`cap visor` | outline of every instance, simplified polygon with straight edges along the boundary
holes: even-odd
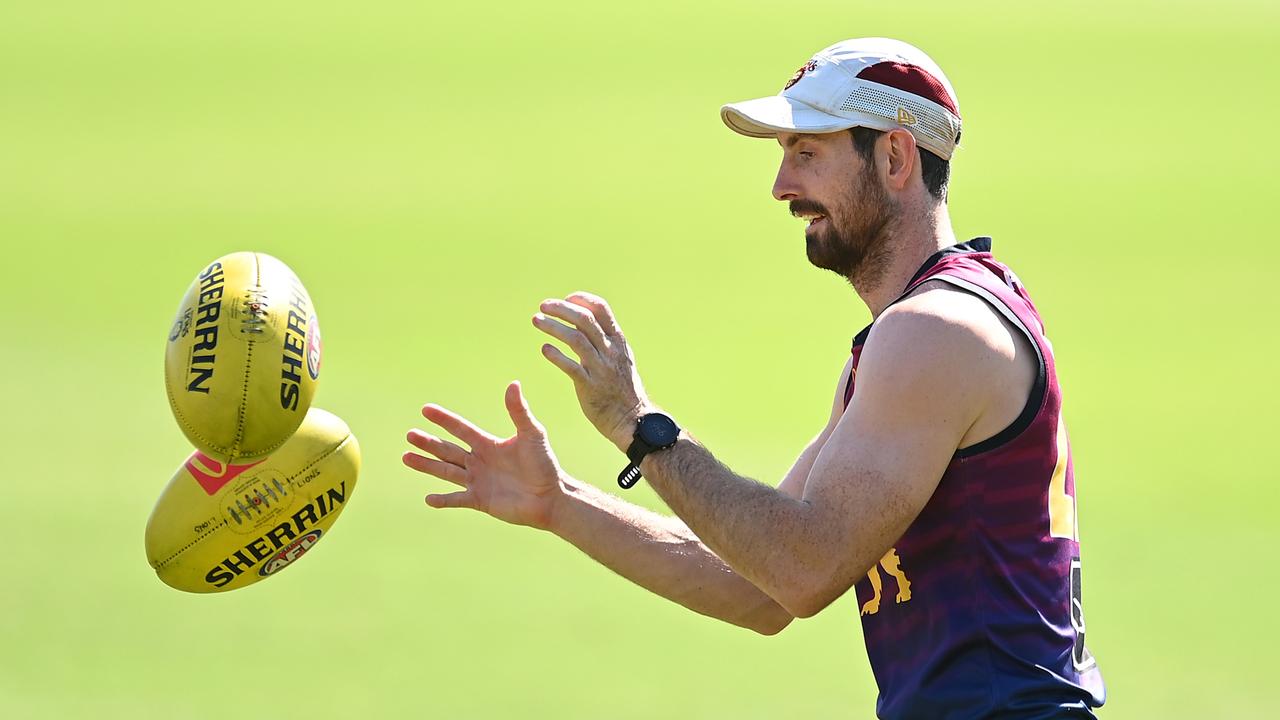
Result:
[[[760,138],[775,137],[778,132],[813,133],[833,132],[850,128],[858,124],[857,120],[830,115],[798,101],[779,95],[724,105],[721,109],[722,120],[732,130],[746,136]]]

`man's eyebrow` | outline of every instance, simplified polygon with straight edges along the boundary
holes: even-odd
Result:
[[[784,147],[789,148],[793,146],[805,138],[805,135],[796,133],[798,134],[790,134],[783,142]]]

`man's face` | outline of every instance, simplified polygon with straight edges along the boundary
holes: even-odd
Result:
[[[784,154],[773,189],[774,198],[788,202],[791,213],[807,221],[805,232],[807,254],[811,263],[852,280],[856,276],[866,279],[884,264],[887,253],[886,243],[889,229],[899,213],[898,205],[884,189],[873,161],[863,159],[854,147],[849,131],[824,134],[778,133],[778,140]]]

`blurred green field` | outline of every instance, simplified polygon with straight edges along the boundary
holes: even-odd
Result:
[[[621,460],[581,417],[567,381],[538,355],[541,335],[527,321],[541,299],[587,288],[610,298],[633,342],[650,392],[737,470],[773,482],[822,423],[850,336],[866,323],[866,311],[841,281],[806,264],[800,225],[769,197],[778,148],[731,134],[716,117],[720,103],[773,93],[812,52],[845,36],[888,35],[919,44],[945,68],[961,99],[966,141],[955,162],[950,206],[960,236],[987,234],[1036,295],[1057,351],[1077,459],[1089,641],[1109,684],[1108,718],[1268,717],[1274,715],[1277,473],[1273,232],[1279,151],[1267,132],[1280,108],[1280,5],[1270,1],[890,4],[713,2],[553,3],[281,2],[169,3],[13,2],[0,7],[0,375],[3,499],[0,503],[0,716],[7,718],[425,717],[688,718],[871,717],[875,694],[852,597],[770,639],[713,622],[635,588],[555,539],[469,513],[427,510],[421,495],[442,485],[404,469],[398,459],[422,402],[440,402],[504,432],[503,384],[519,377],[568,471],[608,488]],[[366,470],[334,536],[283,578],[222,596],[188,596],[163,587],[144,561],[141,534],[153,500],[187,452],[162,392],[162,343],[181,293],[204,261],[241,248],[281,256],[307,281],[325,326],[325,375],[316,404],[344,416],[362,441]]]

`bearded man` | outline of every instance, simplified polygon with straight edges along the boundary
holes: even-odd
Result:
[[[853,586],[858,597],[868,655],[880,690],[876,711],[881,718],[1092,718],[1106,696],[1096,662],[1085,646],[1073,461],[1062,415],[1062,395],[1044,323],[1017,276],[992,256],[990,237],[956,243],[946,205],[951,156],[960,140],[961,120],[955,92],[940,68],[919,49],[895,40],[862,37],[825,48],[797,71],[779,95],[723,106],[723,122],[742,135],[776,139],[783,152],[772,195],[804,220],[808,259],[846,278],[874,318],[855,338],[835,389],[828,421],[775,488],[737,475],[662,412],[643,389],[632,353],[610,306],[586,292],[543,302],[532,323],[573,352],[546,343],[543,355],[572,379],[584,414],[629,460],[618,481],[625,490],[646,477],[676,517],[652,513],[566,475],[515,382],[504,398],[517,434],[501,440],[436,404],[422,412],[463,444],[414,429],[407,439],[425,454],[405,453],[407,466],[462,486],[456,493],[427,495],[431,508],[473,508],[507,521],[553,532],[628,579],[697,612],[770,635],[821,611]]]

